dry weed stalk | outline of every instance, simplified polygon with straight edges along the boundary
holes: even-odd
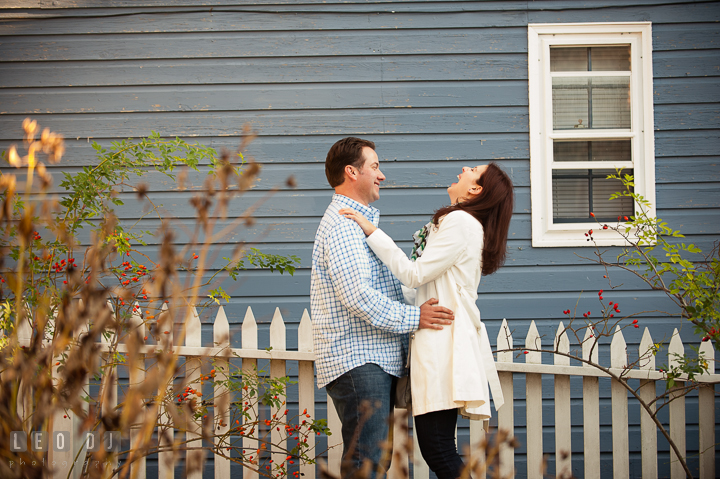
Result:
[[[223,153],[200,193],[191,197],[198,223],[183,250],[177,251],[170,222],[165,221],[157,234],[161,239],[159,251],[154,260],[133,245],[134,236],[125,230],[114,215],[110,204],[119,201],[115,186],[126,183],[128,176],[120,167],[139,170],[157,165],[146,161],[149,150],[160,145],[161,163],[177,149],[185,149],[190,167],[197,167],[197,159],[215,151],[181,141],[165,141],[156,134],[138,143],[122,142],[110,154],[96,144],[102,162],[82,175],[65,181],[76,186],[74,195],[59,202],[50,196],[51,178],[39,156],[55,164],[65,152],[62,138],[46,129],[37,139],[38,123],[28,119],[23,123],[25,155],[21,157],[14,145],[5,156],[12,166],[25,169],[26,179],[23,193],[14,174],[0,176],[0,220],[4,232],[0,246],[0,318],[4,335],[0,340],[0,478],[43,477],[57,471],[70,477],[78,467],[85,477],[133,477],[131,465],[142,457],[159,452],[171,451],[173,460],[187,451],[186,473],[201,470],[208,450],[267,476],[276,477],[294,472],[300,462],[313,461],[314,452],[301,445],[303,436],[328,432],[323,421],[316,421],[305,414],[276,416],[263,420],[259,416],[266,405],[281,407],[287,378],[267,379],[261,371],[251,374],[235,370],[217,372],[206,362],[183,363],[171,345],[184,343],[189,318],[220,274],[237,275],[248,255],[246,244],[238,247],[227,265],[207,279],[206,275],[217,254],[211,247],[234,229],[251,223],[257,204],[216,232],[218,222],[227,218],[227,205],[251,186],[261,167],[252,162],[241,171],[228,153]],[[120,450],[75,451],[72,464],[53,464],[50,453],[33,449],[32,432],[49,432],[74,417],[78,432],[119,432],[125,438],[133,431],[133,442],[123,441]],[[292,272],[296,260],[257,253],[249,262]],[[211,411],[223,406],[231,407],[232,420],[243,424],[218,434],[221,420]],[[292,427],[297,439],[271,445],[269,430],[276,427]],[[203,384],[223,384],[228,392],[221,397],[203,396]],[[246,452],[239,446],[242,437],[259,438],[259,450]],[[26,450],[14,452],[12,432],[26,433]],[[287,462],[271,465],[268,449],[288,454]],[[79,240],[83,222],[95,225],[89,242]],[[133,187],[140,198],[150,201],[146,185]],[[118,380],[117,367],[130,371],[130,382]],[[134,371],[144,371],[143,381],[134,380]],[[176,432],[175,441],[166,441],[170,429]],[[242,148],[253,138],[247,131]],[[118,401],[116,386],[119,382],[122,390]],[[184,431],[194,434],[182,441]],[[191,373],[200,368],[199,380]],[[141,326],[151,332],[144,337]],[[128,152],[141,155],[128,158]]]

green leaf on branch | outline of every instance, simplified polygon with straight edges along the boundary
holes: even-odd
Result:
[[[704,340],[712,339],[716,349],[720,350],[720,245],[716,242],[711,252],[706,254],[694,243],[675,242],[674,238],[685,238],[679,230],[673,229],[667,222],[654,216],[651,203],[643,196],[635,193],[634,175],[624,173],[619,168],[615,174],[607,175],[608,179],[621,180],[624,190],[610,194],[610,200],[628,197],[633,199],[635,213],[618,231],[627,243],[622,252],[618,254],[616,263],[606,262],[602,257],[602,252],[598,252],[599,262],[608,266],[619,266],[637,275],[655,290],[663,292],[676,304],[679,310],[678,316],[692,321],[696,331]],[[692,377],[698,374],[697,363],[685,356],[682,363],[681,371]],[[669,376],[668,387],[676,384],[671,372]],[[659,249],[663,251],[664,257],[658,254]]]
[[[278,271],[282,274],[287,271],[292,277],[295,270],[300,264],[300,258],[294,255],[285,256],[265,253],[256,248],[251,248],[249,253],[246,254],[237,261],[233,261],[226,257],[222,258],[229,262],[224,268],[233,280],[237,280],[240,270],[248,270],[245,260],[251,265],[261,269],[269,269],[271,272]]]
[[[209,291],[208,295],[215,303],[219,305],[221,304],[218,298],[222,298],[225,302],[229,302],[230,296],[224,291],[222,287],[217,288]]]

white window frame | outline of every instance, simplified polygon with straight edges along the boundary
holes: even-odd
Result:
[[[647,212],[653,218],[655,214],[655,177],[651,22],[634,22],[630,23],[596,23],[528,24],[530,164],[532,232],[532,247],[594,246],[583,234],[592,228],[595,243],[604,246],[622,245],[626,243],[615,231],[598,229],[595,221],[576,223],[553,223],[552,189],[552,170],[565,168],[586,169],[590,167],[597,168],[599,162],[552,162],[552,140],[577,138],[588,139],[632,138],[632,162],[601,162],[604,168],[626,167],[634,169],[635,183],[634,191],[649,201],[653,209]],[[553,131],[552,112],[552,83],[550,71],[550,45],[599,46],[613,44],[631,44],[631,129],[565,130]]]

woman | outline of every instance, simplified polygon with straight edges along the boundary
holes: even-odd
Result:
[[[488,382],[492,391],[496,409],[502,405],[503,399],[488,337],[476,304],[478,286],[482,275],[492,274],[504,263],[508,231],[513,207],[513,188],[511,179],[494,163],[473,168],[464,167],[456,182],[447,189],[452,204],[437,211],[429,224],[415,234],[416,242],[412,255],[414,261],[406,256],[389,237],[358,213],[349,209],[340,210],[341,214],[356,221],[367,235],[367,243],[403,284],[410,288],[417,288],[416,305],[421,304],[431,298],[439,298],[439,304],[454,311],[455,319],[452,325],[441,330],[419,330],[412,334],[410,368],[413,412],[418,440],[423,457],[439,479],[454,479],[460,476],[465,465],[457,451],[455,432],[458,412],[472,419],[485,419],[490,417]]]

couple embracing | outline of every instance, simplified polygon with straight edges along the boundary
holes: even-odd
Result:
[[[439,208],[426,226],[416,233],[411,259],[378,227],[379,211],[369,205],[380,197],[380,183],[384,180],[374,142],[349,136],[335,143],[329,151],[325,164],[326,176],[335,193],[316,234],[312,258],[311,304],[318,387],[325,387],[341,420],[343,444],[342,478],[354,477],[359,470],[371,477],[383,475],[387,466],[381,446],[388,436],[388,418],[392,413],[395,382],[405,374],[408,355],[415,431],[424,460],[440,479],[457,479],[465,466],[456,447],[455,431],[458,413],[475,420],[490,418],[490,389],[497,409],[502,405],[503,399],[488,336],[476,303],[480,276],[493,273],[504,263],[508,231],[513,205],[512,180],[494,163],[473,167],[463,167],[456,182],[448,186],[450,205]]]

